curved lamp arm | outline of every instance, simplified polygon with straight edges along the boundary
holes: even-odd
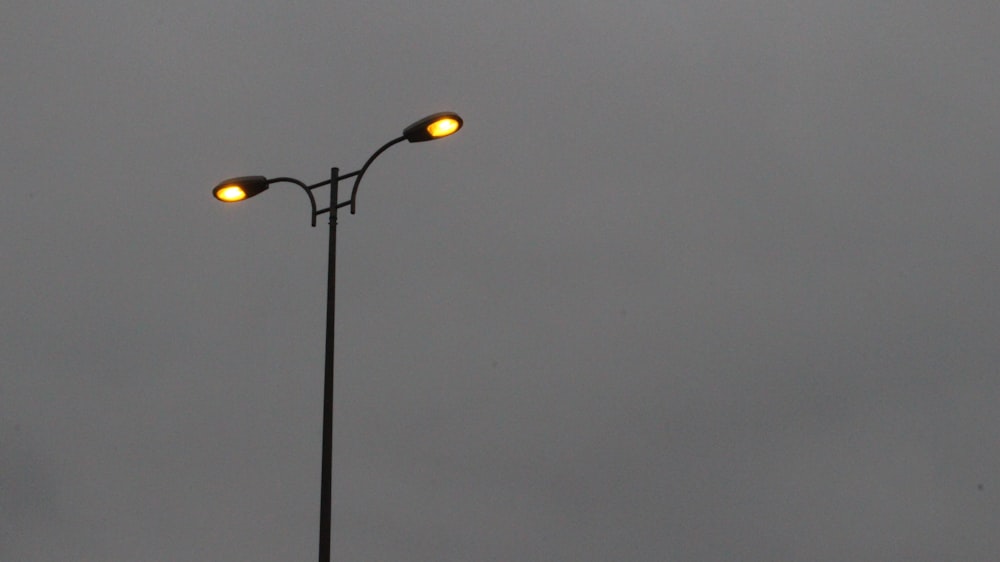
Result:
[[[407,139],[405,136],[401,136],[386,143],[374,152],[365,163],[358,171],[343,176],[337,179],[345,179],[355,175],[355,179],[351,194],[350,200],[351,214],[356,214],[356,198],[360,182],[368,168],[376,158],[390,147]]]
[[[309,198],[312,214],[311,223],[314,228],[316,225],[316,217],[319,213],[317,210],[317,205],[312,190],[323,185],[327,185],[331,182],[328,180],[315,185],[307,185],[303,182],[297,179],[289,177],[280,177],[276,178],[267,179],[267,184],[280,183],[282,182],[295,184],[302,188],[306,193]]]

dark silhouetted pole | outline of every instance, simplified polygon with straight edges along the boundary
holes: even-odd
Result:
[[[320,531],[319,554],[319,562],[330,562],[331,552],[332,502],[332,449],[333,427],[335,319],[336,244],[339,169],[335,167],[331,169],[331,193],[329,217],[329,235],[327,299],[323,422]]]

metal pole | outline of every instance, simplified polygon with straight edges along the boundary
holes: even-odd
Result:
[[[339,168],[333,167],[331,171],[331,198],[329,214],[329,242],[326,331],[322,452],[322,469],[319,562],[329,562],[331,554],[332,514],[332,447],[333,425],[334,369],[335,300],[336,240]]]

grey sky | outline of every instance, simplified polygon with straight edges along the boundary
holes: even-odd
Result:
[[[1000,296],[1000,157],[1000,11],[995,2],[691,1],[367,2],[6,2],[0,22],[0,153],[5,189],[0,214],[0,560],[313,560],[318,510],[326,230],[309,228],[308,202],[296,189],[275,189],[243,205],[222,206],[209,193],[223,177],[256,174],[322,181],[333,165],[349,171],[416,118],[442,109],[460,112],[467,126],[451,140],[395,147],[371,167],[359,196],[358,214],[339,223],[334,556],[336,560],[992,560],[1000,550]]]

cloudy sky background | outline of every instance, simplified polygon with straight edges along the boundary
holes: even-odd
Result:
[[[334,165],[350,171],[417,117],[445,109],[461,113],[467,126],[452,139],[391,149],[365,175],[356,216],[342,215],[339,241],[334,476],[335,560],[992,560],[1000,549],[1000,228],[1000,46],[997,2],[702,0],[498,2],[6,2],[0,24],[3,201],[0,214],[0,560],[308,560],[316,557],[327,230],[310,228],[307,198],[295,188],[276,188],[243,205],[223,206],[209,192],[223,177],[256,174],[321,181]]]

